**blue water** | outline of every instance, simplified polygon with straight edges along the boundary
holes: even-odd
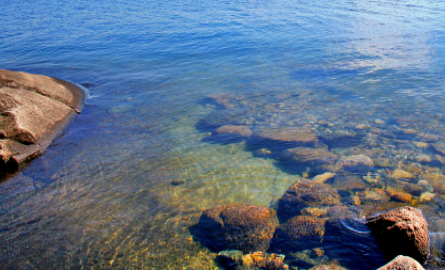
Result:
[[[413,163],[421,163],[422,172],[415,180],[421,180],[426,171],[441,174],[445,173],[442,162],[424,162],[414,157],[424,154],[434,158],[438,153],[432,148],[417,148],[413,142],[442,143],[445,135],[445,4],[440,1],[278,1],[129,1],[20,1],[2,1],[0,12],[0,68],[41,74],[71,81],[88,87],[89,95],[83,112],[60,138],[56,139],[46,152],[21,171],[0,183],[0,263],[4,269],[76,269],[87,268],[150,269],[218,269],[213,253],[193,239],[188,228],[197,222],[202,210],[222,204],[245,203],[274,207],[283,193],[305,173],[312,177],[313,169],[298,169],[281,162],[274,154],[264,157],[255,154],[259,148],[277,149],[275,145],[264,145],[260,142],[233,141],[211,137],[212,123],[248,125],[256,135],[265,129],[290,126],[310,126],[322,139],[327,129],[354,131],[358,136],[340,141],[327,141],[330,150],[340,155],[362,149],[383,147],[386,154],[376,154],[376,158],[385,158],[394,162],[390,170],[401,166],[406,170]],[[303,263],[298,259],[286,261],[293,267],[307,269],[324,261],[335,261],[350,269],[378,268],[384,260],[380,254],[359,241],[360,252],[352,252],[350,246],[325,246],[325,257]],[[208,101],[208,95],[232,94],[233,109],[225,108]],[[441,225],[445,217],[430,204],[421,204],[431,221]],[[378,137],[356,128],[361,123],[380,130]],[[433,254],[442,261],[442,243],[439,239]],[[439,235],[443,228],[432,224],[433,231]],[[226,122],[218,122],[221,114],[230,116]],[[172,180],[184,180],[184,185],[171,185]],[[405,134],[405,129],[415,129],[415,135]],[[377,168],[372,173],[385,174],[385,170]],[[376,119],[384,120],[384,127],[377,124]],[[301,258],[290,252],[286,257]],[[388,199],[377,204],[390,205]],[[323,126],[322,119],[333,125]]]

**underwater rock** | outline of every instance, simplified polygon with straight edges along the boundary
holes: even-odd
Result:
[[[352,171],[367,171],[373,168],[374,164],[372,160],[367,156],[363,155],[353,155],[349,156],[346,156],[339,159],[335,165],[336,172],[337,171],[345,170]]]
[[[328,218],[320,218],[312,216],[300,215],[302,216],[296,216],[288,220],[277,228],[275,233],[273,242],[273,246],[281,247],[281,249],[286,249],[286,251],[297,251],[314,247],[319,246],[322,240],[322,236],[324,235],[325,231],[325,224]]]
[[[234,96],[235,95],[227,94],[221,94],[217,95],[210,95],[206,97],[216,102],[219,105],[223,106],[227,109],[231,109],[235,107],[234,106],[231,102]]]
[[[445,144],[441,143],[434,143],[430,145],[439,153],[443,155],[445,155]]]
[[[406,269],[413,270],[424,270],[424,268],[416,260],[412,258],[407,256],[399,255],[387,264],[377,269],[378,270],[408,270]]]
[[[256,150],[252,153],[256,156],[266,156],[272,154],[272,150],[271,152],[270,150],[266,148],[263,148]]]
[[[284,151],[281,155],[281,159],[288,161],[294,161],[300,163],[304,163],[309,165],[316,166],[324,164],[334,164],[338,156],[328,151],[327,149],[323,148],[298,147],[296,148],[292,148]]]
[[[300,212],[302,215],[318,217],[322,216],[326,216],[328,214],[328,210],[329,209],[325,208],[309,207],[301,210]]]
[[[413,142],[414,145],[419,148],[426,148],[430,145],[428,143],[422,142]]]
[[[413,196],[411,194],[404,192],[393,192],[389,194],[392,200],[408,203],[411,203]]]
[[[367,217],[367,225],[371,230],[375,237],[381,249],[387,258],[391,259],[399,255],[405,255],[413,258],[423,264],[429,256],[429,241],[428,226],[427,222],[420,211],[412,207],[401,207],[373,216]]]
[[[338,175],[334,178],[333,185],[334,187],[339,190],[349,191],[350,190],[362,190],[366,188],[367,186],[365,182],[357,175]]]
[[[432,200],[436,195],[435,193],[427,192],[420,194],[420,200],[421,204],[423,202],[427,202]]]
[[[220,135],[225,134],[229,134],[242,137],[250,137],[254,134],[253,133],[251,129],[245,126],[229,125],[224,125],[215,130],[214,134]]]
[[[316,183],[306,179],[301,179],[301,180],[288,189],[283,196],[278,202],[278,214],[280,221],[285,221],[301,213],[299,212],[304,208],[309,207],[328,206],[338,204],[340,201],[340,197],[337,191],[327,184]]]
[[[415,156],[414,159],[416,162],[423,164],[431,163],[432,162],[432,158],[428,155],[424,154],[422,154]]]
[[[260,250],[264,251],[268,249],[270,240],[272,238],[278,223],[276,212],[272,209],[265,207],[251,205],[237,204],[232,205],[218,206],[214,208],[208,209],[203,212],[197,225],[196,230],[202,242],[210,248],[215,250],[232,249],[240,250],[246,253]]]
[[[316,176],[311,180],[314,182],[319,183],[323,183],[327,181],[335,176],[335,173],[333,173],[327,172]]]
[[[329,263],[327,264],[323,264],[315,266],[309,269],[310,270],[346,270],[348,269],[341,266],[336,263]]]
[[[26,161],[39,155],[64,129],[71,121],[82,110],[85,97],[84,91],[73,83],[45,76],[5,70],[0,69],[0,110],[1,114],[0,119],[0,138],[0,171],[11,170],[18,169],[20,165]]]
[[[268,270],[273,270],[288,269],[289,267],[283,262],[285,257],[284,255],[271,253],[259,252],[256,252],[242,256],[241,261],[242,266],[246,268],[257,267]]]
[[[259,136],[260,138],[273,140],[278,141],[292,142],[301,143],[317,143],[318,139],[314,132],[309,129],[305,128],[282,128],[280,129],[276,129],[266,130],[262,132]]]
[[[434,191],[441,193],[445,193],[445,175],[433,173],[424,173],[426,174],[422,174],[422,178],[424,178],[424,180],[427,180],[429,184],[433,187]]]

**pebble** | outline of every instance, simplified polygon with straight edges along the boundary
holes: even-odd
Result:
[[[412,179],[413,177],[414,176],[410,173],[401,169],[397,169],[391,174],[394,176],[398,178],[405,178]]]
[[[413,142],[414,145],[419,148],[426,148],[430,145],[428,143],[422,142]]]
[[[385,124],[385,121],[378,119],[376,119],[375,122],[376,124],[383,125]]]
[[[436,195],[435,193],[427,192],[420,194],[420,200],[421,204],[423,202],[427,202],[432,200]]]
[[[319,183],[323,183],[332,178],[335,176],[335,173],[326,172],[326,173],[319,175],[315,176],[313,179],[314,182]]]

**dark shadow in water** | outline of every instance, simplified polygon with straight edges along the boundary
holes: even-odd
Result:
[[[189,231],[192,236],[194,242],[199,242],[203,246],[207,248],[212,252],[217,253],[223,250],[228,248],[227,244],[220,238],[220,231],[213,229],[218,227],[219,224],[212,224],[209,220],[205,220],[201,217],[198,223],[189,227]],[[218,241],[219,238],[222,241]]]
[[[338,219],[334,219],[326,222],[325,230],[325,234],[323,238],[323,247],[327,256],[331,259],[337,260],[340,264],[348,269],[359,269],[366,270],[377,269],[382,266],[387,262],[383,254],[379,248],[372,234],[360,234],[350,230],[341,225]]]

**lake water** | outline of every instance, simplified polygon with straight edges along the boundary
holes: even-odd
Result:
[[[341,191],[343,198],[353,195],[362,200],[358,208],[376,210],[412,204],[423,210],[429,222],[432,254],[430,267],[444,266],[445,198],[445,114],[445,3],[440,1],[401,0],[353,1],[292,1],[286,0],[202,1],[198,0],[168,1],[56,1],[52,0],[24,1],[3,1],[0,11],[0,68],[46,75],[71,81],[85,86],[90,92],[83,111],[61,137],[28,166],[0,183],[0,264],[3,269],[219,269],[214,253],[193,237],[189,228],[197,223],[203,210],[220,205],[244,203],[275,208],[283,193],[302,177],[310,178],[330,170],[283,160],[281,153],[294,146],[281,142],[257,139],[263,131],[291,127],[309,129],[337,157],[364,154],[373,159],[375,168],[353,174],[359,190],[339,188],[339,178],[328,183]],[[352,236],[340,231],[319,246],[323,252],[282,250],[291,269],[308,269],[318,264],[334,262],[348,269],[375,269],[386,262],[367,236]],[[216,128],[227,124],[247,126],[254,134],[248,139],[212,135]],[[401,191],[414,195],[409,201],[401,202],[392,193]],[[412,175],[398,179],[393,172],[398,168]]]

